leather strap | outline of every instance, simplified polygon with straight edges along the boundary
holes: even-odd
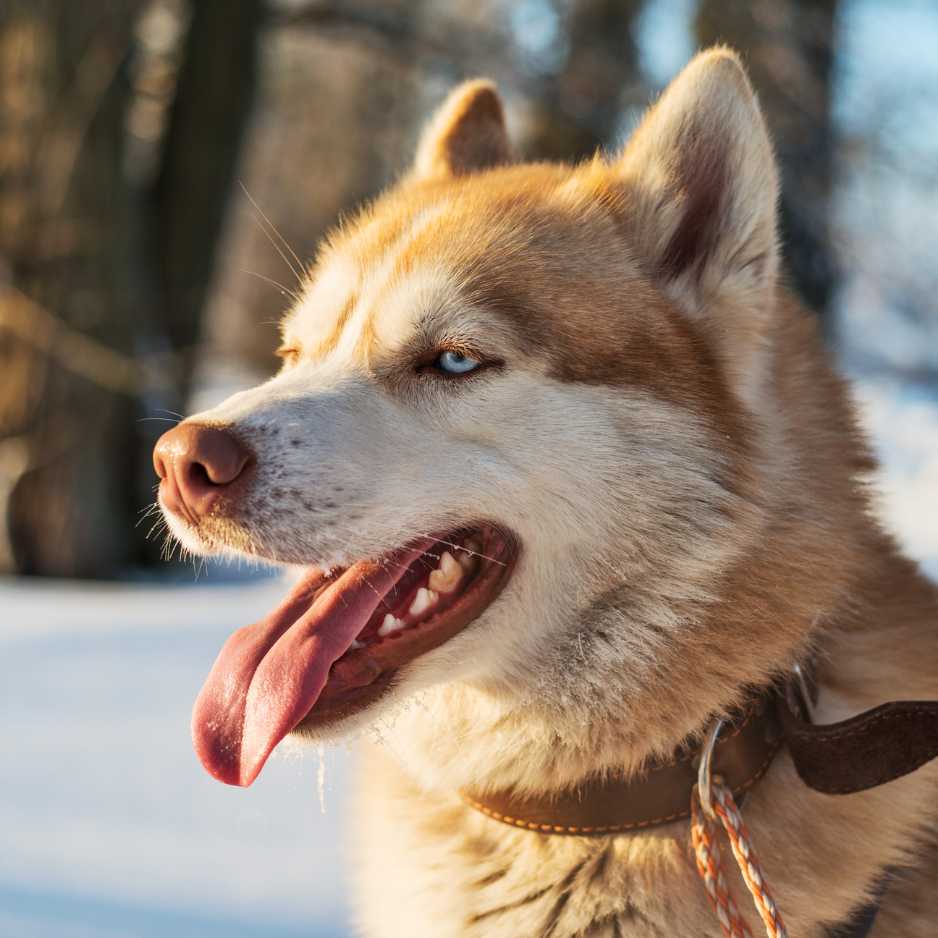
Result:
[[[509,790],[484,793],[460,792],[467,804],[493,819],[518,827],[549,834],[586,835],[608,835],[652,827],[690,816],[691,793],[698,778],[699,748],[683,744],[669,761],[652,764],[638,777],[613,774],[591,776],[575,788],[540,796],[524,796]],[[735,716],[721,734],[714,749],[713,766],[738,798],[766,772],[782,742],[782,728],[776,703],[777,692],[773,690],[753,698],[749,706]]]
[[[818,726],[798,718],[785,706],[779,708],[786,742],[800,777],[809,787],[827,794],[848,794],[879,786],[911,772],[938,756],[938,701],[898,701],[887,703],[838,723]]]
[[[888,703],[838,723],[817,727],[796,713],[794,683],[783,690],[773,686],[754,696],[749,708],[735,716],[720,735],[714,751],[713,767],[738,798],[760,779],[783,744],[787,745],[799,776],[811,788],[827,794],[846,794],[876,787],[915,770],[938,755],[938,701],[902,701]],[[543,795],[522,795],[510,790],[482,793],[464,791],[460,793],[467,804],[496,821],[545,834],[576,835],[607,835],[639,830],[687,817],[699,762],[699,748],[684,743],[668,761],[651,765],[640,775],[609,774],[592,776],[574,788]]]

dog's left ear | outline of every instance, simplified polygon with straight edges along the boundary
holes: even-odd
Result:
[[[752,88],[735,53],[721,47],[698,55],[677,77],[646,116],[614,166],[626,189],[635,238],[649,269],[670,294],[692,313],[707,309],[715,299],[748,308],[751,316],[755,309],[770,310],[778,265],[778,249],[776,232],[777,172],[769,137]]]
[[[511,156],[502,103],[493,82],[478,79],[465,82],[452,91],[433,117],[423,133],[418,147],[414,168],[415,176],[422,179],[442,178],[467,174],[509,163]]]

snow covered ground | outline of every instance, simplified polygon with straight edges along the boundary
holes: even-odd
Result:
[[[4,743],[0,760],[0,934],[6,938],[281,938],[349,935],[342,824],[351,757],[344,750],[327,753],[326,814],[320,813],[316,758],[275,757],[254,787],[245,791],[223,787],[204,774],[192,751],[187,730],[191,704],[222,642],[231,630],[268,610],[283,591],[275,580],[244,583],[177,585],[81,585],[40,582],[0,582],[0,729]],[[882,487],[884,515],[914,555],[938,578],[938,401],[886,384],[865,383],[857,393],[886,461]]]
[[[317,791],[317,759],[275,758],[253,788],[244,791],[225,787],[206,776],[191,749],[188,727],[191,704],[223,640],[236,627],[266,612],[282,594],[282,585],[270,580],[212,586],[80,585],[8,582],[0,584],[0,726],[4,742],[0,763],[0,934],[6,938],[282,938],[348,935],[342,860],[345,843],[341,826],[349,755],[341,751],[327,754],[326,814],[321,813]]]

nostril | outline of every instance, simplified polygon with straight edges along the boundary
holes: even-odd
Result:
[[[234,436],[219,428],[203,428],[197,438],[195,446],[190,450],[190,458],[199,464],[204,475],[204,481],[215,486],[225,485],[234,481],[242,472],[248,460],[248,452]]]
[[[211,477],[208,468],[200,462],[194,461],[186,466],[184,470],[186,477],[185,482],[189,485],[195,488],[209,487],[224,483],[216,483]]]

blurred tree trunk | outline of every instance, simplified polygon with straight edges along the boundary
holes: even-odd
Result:
[[[153,474],[148,453],[159,425],[138,423],[142,400],[179,407],[187,384],[217,237],[250,96],[260,0],[194,2],[190,33],[166,136],[154,131],[153,149],[162,165],[152,201],[145,199],[145,182],[134,168],[133,131],[142,65],[135,36],[144,0],[116,0],[107,4],[63,3],[59,0],[8,0],[0,14],[0,571],[63,576],[110,576],[155,554],[134,522],[141,506],[152,499]],[[167,350],[175,353],[169,370],[154,378],[153,363]]]
[[[543,92],[535,106],[533,127],[525,143],[525,149],[535,158],[574,160],[591,157],[598,148],[612,144],[623,115],[629,108],[643,107],[647,93],[640,75],[637,49],[633,31],[634,20],[644,4],[644,0],[575,0],[570,5],[566,22],[567,52],[560,70],[545,78]]]
[[[3,454],[0,464],[0,569],[9,572],[90,575],[113,571],[127,556],[131,535],[126,524],[127,463],[134,439],[132,374],[97,373],[96,351],[122,362],[132,353],[133,335],[127,230],[132,201],[122,169],[124,122],[129,92],[127,57],[137,3],[130,0],[92,7],[49,0],[8,0],[0,17],[3,113],[0,140],[3,186],[0,192],[0,248],[7,268],[0,286],[0,446]]]
[[[202,337],[202,318],[214,272],[217,249],[255,90],[259,35],[265,8],[264,0],[191,0],[192,14],[166,140],[161,172],[156,187],[156,255],[159,259],[165,329],[179,366],[179,403],[173,406],[181,411],[189,392],[197,345]]]
[[[770,127],[782,173],[781,228],[786,259],[793,286],[809,306],[825,319],[837,274],[830,238],[830,223],[833,141],[831,114],[831,79],[836,0],[702,0],[697,14],[696,33],[701,46],[724,42],[742,52]]]

